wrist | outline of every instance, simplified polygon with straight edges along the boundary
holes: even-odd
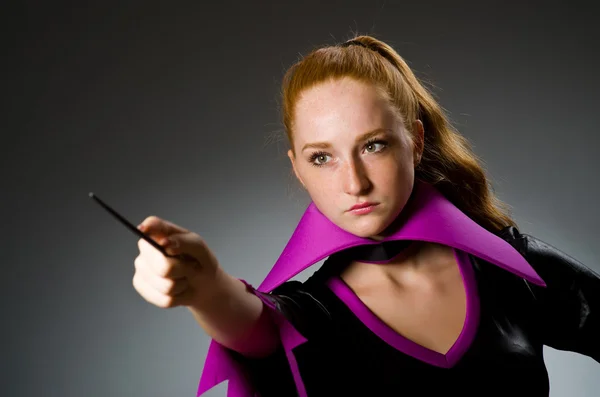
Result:
[[[224,298],[231,294],[231,277],[218,265],[211,276],[204,279],[196,289],[193,298],[188,306],[192,310],[201,312],[215,307],[215,302],[223,302]]]

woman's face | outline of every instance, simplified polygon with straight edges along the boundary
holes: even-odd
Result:
[[[410,196],[414,182],[414,168],[422,150],[422,145],[413,145],[408,132],[395,114],[389,102],[381,96],[374,87],[349,78],[345,78],[320,84],[303,92],[296,104],[293,137],[296,156],[289,150],[288,154],[295,173],[317,207],[328,219],[343,229],[358,236],[379,239],[381,234],[399,214]],[[365,202],[375,203],[370,212],[361,214],[351,211],[351,206]],[[422,142],[423,130],[421,122],[416,121],[414,142]]]

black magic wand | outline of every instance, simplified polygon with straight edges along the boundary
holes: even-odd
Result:
[[[161,252],[164,256],[178,259],[187,261],[198,262],[195,258],[185,254],[172,255],[167,253],[164,247],[163,247],[155,241],[149,236],[142,232],[129,221],[102,200],[96,195],[92,191],[87,195],[91,198],[114,217],[122,224],[128,229],[139,237],[145,240],[154,247]]]

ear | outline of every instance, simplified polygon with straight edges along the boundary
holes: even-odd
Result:
[[[294,172],[296,177],[298,180],[302,185],[305,190],[306,188],[306,187],[301,177],[300,176],[296,167],[295,161],[295,157],[291,149],[289,149],[287,153],[289,159],[290,159],[292,166]]]
[[[424,128],[422,120],[416,119],[413,125],[413,133],[414,149],[413,153],[414,161],[415,168],[420,162],[423,154],[424,148]]]

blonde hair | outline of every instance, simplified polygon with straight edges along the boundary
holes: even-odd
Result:
[[[430,93],[420,82],[403,58],[389,45],[371,36],[360,35],[342,44],[317,48],[290,67],[284,76],[282,86],[282,113],[284,128],[293,153],[293,135],[295,104],[303,91],[325,81],[349,77],[361,82],[375,85],[390,101],[401,117],[412,138],[414,121],[420,119],[423,123],[425,131],[423,156],[415,169],[415,178],[434,185],[445,197],[477,223],[491,232],[497,232],[507,226],[517,226],[509,215],[508,206],[499,200],[493,192],[480,161],[473,152],[467,140],[452,126],[443,110]]]

